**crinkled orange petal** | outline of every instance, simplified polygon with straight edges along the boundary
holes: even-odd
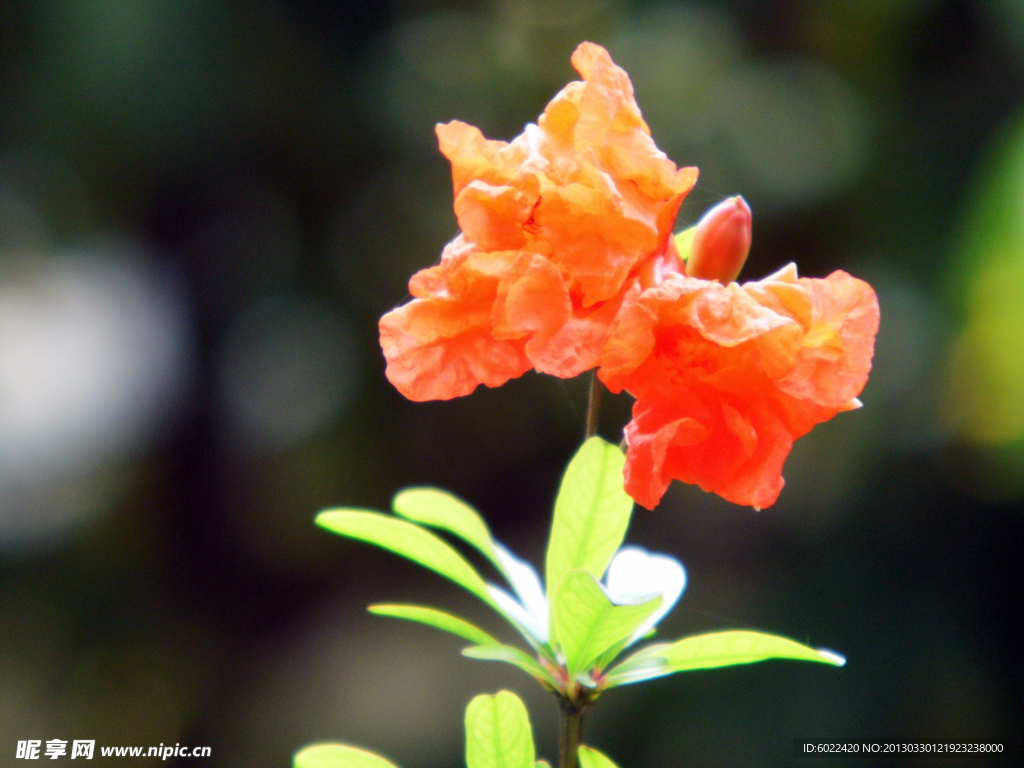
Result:
[[[381,343],[387,362],[386,374],[389,380],[408,399],[416,401],[445,400],[469,394],[480,384],[495,388],[531,369],[520,344],[512,341],[496,341],[490,336],[488,324],[481,317],[479,322],[465,322],[465,309],[454,302],[447,304],[417,300],[385,315],[379,323]]]
[[[800,285],[806,288],[810,297],[811,313],[811,327],[805,335],[791,372],[776,383],[779,388],[794,397],[838,409],[860,393],[867,381],[871,367],[875,337],[881,319],[876,295],[870,285],[842,271],[837,271],[823,279],[800,279]]]
[[[758,339],[757,351],[764,359],[775,361],[775,369],[780,365],[774,358],[788,353],[790,360],[780,364],[787,367],[796,351],[795,338],[800,329],[792,319],[762,306],[736,284],[724,286],[717,282],[673,275],[660,284],[643,292],[632,305],[623,308],[616,320],[610,337],[602,353],[600,377],[614,393],[631,386],[626,384],[631,375],[654,350],[657,331],[678,327],[690,329],[700,336],[687,341],[687,350],[671,346],[680,343],[679,338],[663,339],[661,353],[678,368],[698,366],[708,370],[720,368],[727,357],[737,357],[727,350]],[[718,355],[722,362],[705,359]]]
[[[525,252],[520,254],[512,270],[507,273],[498,287],[497,299],[494,305],[495,330],[497,336],[513,338],[531,336],[530,344],[539,338],[550,337],[566,322],[572,311],[571,300],[559,270],[542,255]]]
[[[600,46],[583,42],[573,55],[573,63],[585,82],[570,84],[553,99],[536,125],[527,129],[531,157],[523,164],[540,178],[540,200],[534,213],[535,239],[544,244],[530,247],[545,254],[566,273],[570,290],[581,292],[583,308],[617,295],[625,278],[645,259],[666,245],[680,203],[697,179],[696,168],[678,169],[655,145],[637,107],[629,78]]]
[[[632,421],[627,425],[626,435],[629,446],[625,471],[627,492],[641,505],[653,510],[673,479],[699,486],[737,504],[766,508],[775,502],[784,484],[781,474],[783,463],[791,449],[794,438],[769,403],[756,399],[743,401],[694,380],[685,383],[668,376],[652,373],[660,382],[648,387],[634,405]]]
[[[504,185],[514,175],[526,156],[526,145],[521,139],[511,143],[495,140],[487,140],[478,128],[459,121],[453,121],[447,124],[438,124],[435,130],[438,137],[441,152],[451,161],[454,191],[456,196],[472,181],[479,180],[495,186]]]
[[[870,286],[840,271],[824,279],[800,279],[789,267],[765,280],[740,286],[671,275],[660,284],[646,290],[619,312],[602,355],[600,375],[614,392],[624,388],[636,397],[633,419],[627,427],[627,489],[638,502],[653,509],[672,479],[696,484],[735,503],[765,508],[775,501],[783,485],[782,467],[794,440],[843,409],[861,391],[867,378],[878,324],[878,302]]]
[[[495,339],[492,330],[492,309],[502,277],[513,267],[519,255],[515,252],[480,252],[458,239],[447,248],[441,264],[417,274],[410,282],[410,289],[418,298],[384,315],[379,322],[380,340],[387,364],[386,377],[411,401],[444,400],[468,394],[480,384],[495,387],[531,368],[524,351],[525,340]]]
[[[528,241],[521,226],[531,217],[538,194],[527,194],[509,185],[495,186],[475,179],[463,188],[455,202],[455,210],[464,237],[475,243],[483,250],[511,250],[521,248]]]

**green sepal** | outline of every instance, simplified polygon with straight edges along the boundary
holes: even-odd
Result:
[[[495,642],[491,644],[474,646],[463,649],[462,653],[465,657],[481,660],[499,661],[508,663],[519,668],[543,684],[548,686],[554,690],[558,690],[558,683],[555,679],[535,658],[518,648]]]
[[[691,255],[696,226],[693,226],[674,235],[674,240],[677,251],[682,262],[686,263]]]
[[[450,545],[434,534],[416,525],[394,517],[370,511],[347,509],[335,509],[322,512],[315,519],[317,525],[337,534],[373,544],[405,557],[453,581],[477,596],[489,605],[496,608],[483,580],[474,568]]]
[[[392,507],[395,513],[420,524],[444,530],[462,539],[483,554],[504,575],[504,568],[495,554],[493,539],[486,523],[477,511],[456,496],[440,489],[428,487],[415,487],[402,490],[393,498]]]
[[[571,678],[577,673],[588,671],[590,665],[604,653],[629,637],[661,604],[663,596],[659,595],[646,602],[635,605],[613,605],[590,572],[575,569],[565,575],[552,603],[552,622]]]
[[[597,579],[602,578],[612,558],[621,545],[629,524],[634,501],[624,491],[623,473],[625,458],[620,448],[593,436],[584,443],[571,461],[564,474],[556,500],[550,538],[546,554],[545,575],[549,600],[557,593],[566,574],[577,569],[589,572]]]
[[[494,695],[478,695],[468,705],[465,716],[466,744],[466,762],[468,768],[535,768],[535,750],[532,732],[526,707],[518,696],[508,691],[501,691]]]
[[[684,638],[673,643],[657,644],[641,650],[610,670],[606,678],[606,687],[628,684],[680,672],[748,664],[771,659],[786,659],[808,661],[839,666],[845,665],[845,658],[831,651],[813,648],[781,636],[746,630],[736,630],[705,634]]]
[[[369,606],[367,610],[372,614],[397,618],[418,622],[450,633],[461,637],[479,645],[487,645],[498,644],[497,640],[478,627],[460,618],[445,612],[429,607],[404,604],[378,604]]]
[[[580,768],[618,768],[615,763],[599,751],[581,744],[578,751],[579,764]]]
[[[294,757],[293,768],[397,768],[394,764],[375,753],[342,744],[333,743],[312,745],[301,750]]]

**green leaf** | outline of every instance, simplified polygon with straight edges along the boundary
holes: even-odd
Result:
[[[606,679],[608,687],[641,681],[679,672],[747,664],[772,659],[787,659],[808,661],[840,666],[844,665],[846,660],[838,654],[824,649],[815,649],[781,636],[745,630],[738,630],[705,634],[685,638],[670,644],[660,644],[646,648],[631,656],[610,671]]]
[[[495,565],[499,571],[504,572],[503,566],[495,555],[493,539],[486,523],[476,510],[455,496],[439,489],[426,487],[418,487],[402,490],[393,498],[392,507],[397,514],[418,523],[445,530],[459,537],[477,549]]]
[[[658,595],[644,604],[615,606],[605,594],[591,573],[581,570],[574,570],[566,574],[552,604],[553,627],[558,638],[571,676],[578,672],[587,670],[589,665],[604,652],[627,638],[661,605],[662,597]]]
[[[555,506],[551,535],[546,555],[546,578],[549,597],[557,592],[564,577],[571,570],[580,569],[590,572],[597,579],[602,578],[612,558],[622,542],[629,523],[633,502],[624,490],[623,470],[625,458],[620,449],[594,436],[585,442],[570,463],[562,480]]]
[[[626,639],[618,642],[611,646],[603,652],[595,659],[591,665],[594,669],[602,670],[615,660],[624,649],[628,640],[628,636]]]
[[[460,618],[436,609],[422,606],[401,604],[377,604],[368,607],[368,611],[376,615],[386,616],[419,622],[464,638],[478,645],[487,645],[498,644],[498,641],[476,626]]]
[[[580,768],[618,768],[615,763],[602,753],[597,750],[580,744],[578,755]]]
[[[414,524],[389,516],[369,511],[345,509],[322,511],[316,518],[316,523],[326,529],[343,536],[371,543],[405,557],[448,578],[479,597],[489,605],[496,608],[483,580],[472,566],[451,546],[434,534]]]
[[[538,760],[535,764],[535,768],[551,768],[550,764],[545,760]]]
[[[318,744],[303,749],[295,755],[293,764],[294,768],[397,768],[394,764],[374,753],[342,744]]]
[[[463,649],[462,654],[467,657],[482,660],[500,661],[511,664],[521,669],[539,681],[548,685],[554,689],[558,689],[558,683],[547,670],[543,668],[537,660],[517,647],[495,643],[491,644],[474,646]]]
[[[608,688],[670,674],[672,672],[665,671],[667,664],[666,659],[658,654],[670,645],[663,643],[647,647],[631,655],[607,672],[604,683],[604,687]]]
[[[535,751],[531,727],[525,706],[518,696],[508,691],[501,691],[494,695],[480,695],[474,698],[467,707],[465,718],[466,740],[466,760],[468,768],[535,768]]]

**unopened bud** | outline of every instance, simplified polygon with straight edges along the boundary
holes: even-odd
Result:
[[[686,263],[687,276],[710,280],[717,280],[725,284],[734,281],[741,271],[750,249],[752,220],[751,210],[741,196],[736,196],[723,201],[708,211],[694,228],[691,251]]]

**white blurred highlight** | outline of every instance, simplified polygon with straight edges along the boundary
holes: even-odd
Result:
[[[138,255],[121,248],[96,248],[55,258],[9,262],[0,273],[0,545],[26,543],[49,537],[89,515],[117,484],[100,469],[143,445],[184,379],[184,318],[176,291]]]
[[[612,602],[619,605],[631,605],[645,602],[657,595],[662,596],[662,605],[630,636],[627,646],[641,638],[661,620],[675,605],[686,586],[686,571],[679,561],[667,555],[650,553],[637,546],[624,546],[616,553],[609,566],[606,577],[606,593]]]

